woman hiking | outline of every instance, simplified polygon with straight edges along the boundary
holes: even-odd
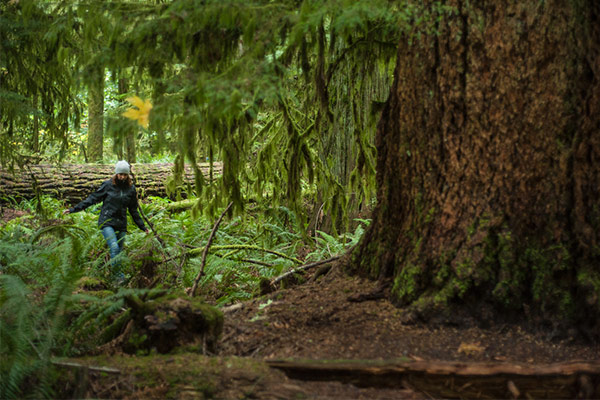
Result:
[[[132,183],[130,175],[130,166],[128,162],[122,160],[115,163],[115,173],[112,178],[103,182],[97,190],[75,206],[63,211],[63,214],[76,213],[98,203],[103,202],[98,222],[99,226],[109,248],[112,273],[118,284],[123,284],[125,280],[123,274],[120,270],[120,262],[116,258],[123,248],[124,240],[127,230],[127,209],[131,215],[136,225],[142,230],[149,233],[138,211],[138,202],[135,187]]]

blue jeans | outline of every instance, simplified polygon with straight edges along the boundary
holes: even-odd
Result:
[[[120,272],[120,261],[116,258],[122,250],[126,233],[127,232],[115,231],[113,227],[104,226],[101,231],[108,245],[111,259],[111,265],[114,273],[119,274]]]

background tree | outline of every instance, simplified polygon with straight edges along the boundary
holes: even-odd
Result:
[[[103,66],[90,67],[88,82],[88,128],[87,151],[89,162],[101,162],[103,158],[104,132],[104,86],[105,74]]]
[[[457,13],[437,21],[432,32],[416,31],[400,43],[394,84],[377,132],[377,161],[378,203],[369,229],[353,255],[353,268],[374,278],[392,278],[392,300],[410,310],[407,317],[450,318],[452,308],[468,309],[483,320],[499,317],[491,309],[527,316],[539,323],[565,319],[583,328],[596,327],[600,310],[600,272],[598,268],[598,179],[600,174],[598,132],[599,121],[600,7],[596,1],[566,2],[482,2],[452,1]]]
[[[137,163],[136,144],[136,133],[137,129],[130,124],[125,127],[122,136],[124,136],[124,156],[119,157],[127,160],[131,163]],[[127,78],[120,78],[118,81],[118,90],[120,95],[127,95],[129,92],[129,87]]]
[[[63,156],[69,143],[67,134],[69,126],[79,124],[82,107],[81,101],[77,97],[77,85],[72,73],[73,59],[74,34],[72,25],[56,23],[56,18],[51,5],[44,3],[27,1],[19,2],[1,1],[0,6],[2,17],[0,24],[0,129],[0,162],[5,165],[20,164],[39,159],[40,155],[38,151],[50,143],[57,143],[60,149],[59,156]],[[26,144],[30,144],[29,151]]]

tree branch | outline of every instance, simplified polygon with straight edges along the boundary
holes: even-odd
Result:
[[[206,257],[209,249],[211,245],[216,232],[222,220],[227,212],[233,204],[231,201],[219,218],[216,222],[214,226],[208,239],[207,245],[205,247],[203,252],[200,271],[195,280],[190,293],[190,297],[194,297],[197,289],[198,284],[201,278],[204,274],[204,270],[206,261]]]
[[[317,266],[335,261],[342,256],[335,256],[328,259],[315,262],[308,264],[303,265],[285,273],[273,279],[270,284],[274,285],[287,277],[292,275],[298,272],[310,269]]]

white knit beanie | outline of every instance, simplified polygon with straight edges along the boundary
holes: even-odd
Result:
[[[115,164],[115,174],[129,174],[130,172],[130,166],[128,162],[123,160],[119,161]]]

